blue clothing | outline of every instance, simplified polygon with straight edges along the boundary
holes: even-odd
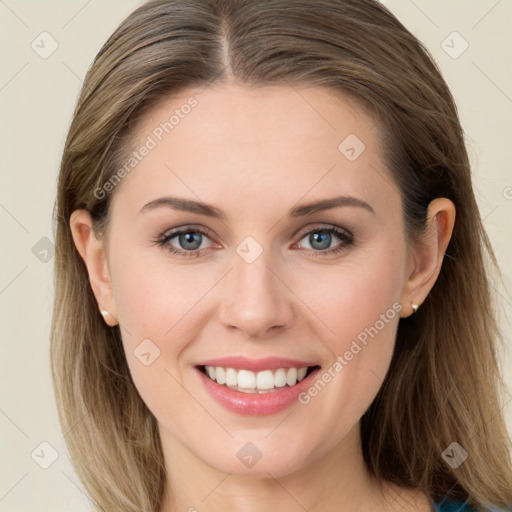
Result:
[[[467,505],[468,504],[457,501],[444,500],[444,501],[438,504],[434,504],[436,512],[470,512],[475,510],[471,508]]]
[[[475,509],[470,507],[464,502],[448,500],[444,499],[441,503],[434,505],[436,512],[476,512]],[[495,507],[488,507],[489,512],[512,512],[512,508],[502,509]]]

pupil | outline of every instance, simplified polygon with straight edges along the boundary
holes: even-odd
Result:
[[[185,240],[184,246],[183,248],[193,249],[197,249],[200,245],[200,243],[199,239],[200,235],[199,233],[194,234],[188,233],[186,233],[181,235]],[[199,241],[199,245],[196,247],[191,247],[187,246],[187,244],[192,243],[193,245],[194,241]],[[183,239],[179,241],[181,242]]]
[[[327,239],[327,243],[325,243],[320,247],[315,247],[319,249],[324,249],[329,247],[330,243],[330,239],[331,235],[328,233],[324,233],[320,234],[316,233],[312,235],[314,244],[318,241],[322,242],[322,238],[324,238],[324,243]],[[311,243],[312,247],[314,247],[313,243]]]

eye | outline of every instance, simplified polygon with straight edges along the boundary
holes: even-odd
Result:
[[[169,253],[187,257],[199,257],[206,248],[203,245],[204,239],[213,237],[210,229],[199,227],[187,226],[164,234],[155,242]],[[343,229],[332,226],[316,228],[306,232],[301,236],[300,241],[306,238],[311,248],[306,248],[306,252],[314,255],[335,254],[345,250],[354,243],[353,235],[349,232]],[[338,246],[330,247],[331,243],[337,239],[339,240]]]
[[[345,250],[354,242],[353,235],[348,231],[332,226],[326,227],[316,228],[305,233],[301,238],[301,240],[306,239],[310,245],[311,251],[307,247],[309,253],[316,255],[321,254],[335,254]],[[338,245],[330,248],[331,244],[336,239],[340,240]]]
[[[211,234],[210,230],[202,228],[193,228],[189,225],[184,228],[173,231],[162,236],[157,242],[158,245],[164,247],[169,253],[187,257],[197,257],[201,254],[203,237],[209,238]],[[177,247],[170,242],[174,239],[176,239]]]

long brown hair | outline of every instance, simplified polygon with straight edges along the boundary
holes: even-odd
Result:
[[[428,51],[384,6],[371,0],[159,0],[144,4],[123,21],[98,54],[85,79],[66,142],[61,165],[55,211],[56,228],[55,297],[51,345],[52,372],[61,424],[74,467],[99,511],[158,512],[166,477],[156,421],[145,405],[132,382],[122,346],[120,329],[107,327],[98,312],[85,267],[73,243],[69,223],[71,212],[85,207],[91,213],[97,227],[107,225],[111,194],[94,194],[118,171],[131,134],[145,111],[162,100],[189,87],[232,80],[254,86],[281,85],[322,86],[356,98],[373,113],[385,136],[385,160],[401,194],[408,240],[415,240],[424,232],[428,202],[437,197],[447,197],[455,203],[457,220],[438,280],[416,315],[400,320],[394,356],[388,373],[375,401],[362,418],[361,430],[365,462],[376,477],[421,489],[436,501],[449,493],[479,507],[512,503],[510,443],[500,404],[501,381],[497,352],[500,335],[495,316],[490,277],[499,275],[492,249],[482,224],[472,187],[469,162],[454,100]],[[454,441],[468,452],[468,459],[455,470],[446,463],[441,454]]]

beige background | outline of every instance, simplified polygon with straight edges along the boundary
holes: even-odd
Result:
[[[2,247],[0,271],[0,302],[2,337],[0,415],[0,512],[31,511],[90,511],[90,504],[70,464],[57,418],[49,372],[49,333],[52,292],[52,212],[58,166],[66,132],[83,77],[99,48],[123,18],[142,2],[134,0],[58,0],[47,1],[0,0],[2,63],[0,73],[1,159],[0,220]],[[512,17],[512,3],[507,0],[386,0],[387,4],[404,24],[425,43],[438,63],[457,101],[474,168],[474,184],[482,216],[502,267],[505,284],[497,289],[503,304],[501,319],[507,342],[507,352],[502,360],[509,390],[512,391],[512,365],[510,323],[512,316],[512,244],[510,227],[512,223],[512,35],[509,24]],[[58,44],[56,51],[45,60],[30,46],[33,40],[39,53],[52,49],[50,36],[39,36],[45,30]],[[508,424],[512,432],[512,394],[506,394],[504,406]],[[42,49],[41,37],[47,38]]]

